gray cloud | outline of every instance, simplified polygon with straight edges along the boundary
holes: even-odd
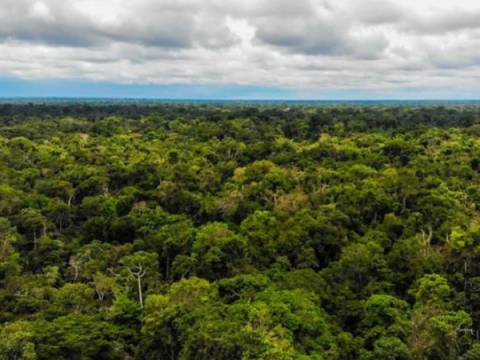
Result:
[[[332,54],[343,53],[348,42],[347,34],[337,29],[329,21],[317,20],[306,20],[298,19],[287,22],[283,19],[273,19],[269,21],[262,20],[256,23],[257,27],[256,38],[262,42],[279,47],[287,48],[295,52],[300,52],[308,54]]]
[[[115,16],[111,20],[106,13],[106,20],[94,13],[87,14],[81,10],[82,1],[66,0],[48,0],[40,1],[18,0],[3,0],[0,6],[0,38],[42,43],[54,45],[83,47],[105,45],[113,41],[135,43],[150,46],[170,48],[180,48],[191,47],[196,45],[215,48],[233,45],[237,40],[225,25],[225,18],[219,19],[208,13],[203,13],[199,1],[142,1],[122,2],[129,5],[123,7],[120,12],[115,6],[118,1],[111,1],[105,10]]]
[[[293,14],[287,11],[280,13],[276,10],[258,17],[254,17],[250,22],[256,27],[256,38],[261,42],[296,53],[301,53],[311,55],[330,55],[374,58],[381,55],[388,46],[388,42],[383,32],[364,25],[367,21],[377,25],[397,17],[392,6],[391,13],[382,14],[366,11],[365,7],[357,9],[357,5],[353,8],[338,6],[338,2],[327,0],[315,3],[308,0],[301,0],[294,3],[300,5]],[[391,9],[384,4],[382,8]]]
[[[473,87],[476,73],[480,73],[480,20],[480,4],[474,1],[434,0],[230,0],[1,0],[0,8],[0,74],[28,78],[76,78],[128,82],[172,83],[238,83],[311,89],[320,88],[369,88],[443,86],[459,81]]]
[[[353,1],[349,3],[349,9],[351,20],[372,25],[389,24],[398,22],[403,18],[408,17],[410,12],[405,8],[401,6],[402,2],[395,3],[393,0],[370,0],[368,1]]]
[[[422,33],[439,34],[470,29],[476,29],[480,28],[480,10],[465,10],[457,9],[453,11],[435,14],[421,14],[415,15],[405,21],[402,28],[406,31],[410,31],[416,33]]]
[[[99,42],[100,38],[95,31],[95,23],[83,15],[72,11],[68,2],[52,1],[47,4],[43,2],[35,2],[24,0],[3,0],[0,6],[0,37],[4,39],[15,39],[25,41],[50,43],[52,44],[74,46],[87,46]]]

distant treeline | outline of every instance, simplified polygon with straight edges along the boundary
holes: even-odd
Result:
[[[286,127],[293,127],[300,122],[303,126],[306,122],[311,130],[324,126],[329,126],[335,123],[342,123],[347,130],[360,131],[375,128],[390,129],[415,127],[421,125],[448,127],[467,127],[480,123],[480,106],[472,105],[442,106],[435,105],[429,106],[390,106],[374,105],[370,106],[336,105],[307,106],[303,105],[271,105],[267,103],[255,106],[241,103],[232,105],[226,104],[205,104],[195,105],[187,103],[169,104],[119,102],[50,103],[12,103],[0,104],[0,124],[5,125],[18,124],[27,119],[39,119],[73,117],[89,120],[96,120],[117,116],[127,119],[137,120],[143,117],[155,115],[170,120],[180,117],[186,117],[214,122],[227,119],[248,118],[257,122],[274,121],[284,123]]]

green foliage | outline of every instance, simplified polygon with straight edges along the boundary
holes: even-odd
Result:
[[[224,277],[235,273],[236,271],[241,270],[247,256],[247,241],[240,235],[236,234],[228,228],[227,224],[217,223],[211,223],[203,226],[197,231],[196,237],[192,247],[192,255],[197,261],[197,273],[209,279],[214,279],[218,277]]]
[[[10,323],[3,324],[0,328],[0,355],[2,359],[9,360],[21,359],[26,360],[36,360],[37,357],[33,340],[34,334],[32,326],[29,322],[20,320]]]
[[[123,348],[122,344],[118,340],[118,329],[114,326],[106,322],[92,316],[71,314],[67,316],[57,318],[51,322],[39,321],[35,327],[35,340],[38,359],[73,359],[77,360],[98,359],[115,359],[128,357]]]
[[[398,359],[480,359],[480,185],[480,120],[477,107],[250,105],[99,104],[0,105],[0,359],[96,359],[181,360]]]

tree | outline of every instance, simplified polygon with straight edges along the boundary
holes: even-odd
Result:
[[[209,282],[205,280],[193,277],[189,279],[183,279],[172,285],[166,295],[149,295],[146,300],[144,323],[142,330],[143,340],[142,339],[141,353],[142,357],[149,359],[162,358],[173,359],[177,358],[181,350],[182,344],[182,335],[179,331],[177,323],[181,317],[188,314],[201,304],[207,301],[209,297],[215,296],[214,292]]]
[[[54,305],[57,311],[62,314],[77,313],[84,313],[89,312],[94,305],[93,303],[94,297],[94,291],[89,285],[78,283],[67,283],[54,292]]]
[[[35,346],[38,356],[38,360],[57,359],[61,360],[66,359],[79,360],[88,359],[111,360],[122,358],[131,358],[127,352],[119,336],[119,332],[116,326],[90,315],[69,314],[70,315],[57,318],[51,322],[41,321],[35,324],[34,337]]]
[[[121,262],[130,277],[134,279],[136,283],[137,293],[140,306],[143,310],[143,290],[142,279],[147,276],[151,279],[155,279],[158,275],[158,257],[156,253],[152,253],[140,251],[130,255],[122,258]]]
[[[34,335],[32,326],[29,322],[20,320],[14,322],[2,324],[0,327],[0,336],[2,340],[0,342],[0,358],[7,360],[14,360],[18,359],[29,360],[36,360],[37,356],[33,340]]]
[[[15,229],[11,224],[8,219],[0,217],[0,284],[5,284],[5,280],[10,276],[17,274],[21,271],[20,260],[20,254],[16,251],[15,247],[18,241],[18,234]]]
[[[43,215],[37,210],[32,208],[26,208],[21,211],[19,215],[18,222],[18,226],[29,238],[33,240],[33,247],[36,251],[38,247],[38,241],[40,237],[47,235],[47,221]]]
[[[113,292],[114,280],[113,278],[106,275],[99,271],[97,271],[93,279],[95,290],[98,300],[103,301],[105,300],[105,298],[108,294]]]
[[[428,356],[446,360],[457,358],[462,352],[468,348],[470,342],[469,338],[472,323],[469,315],[463,311],[455,311],[451,309],[450,299],[452,291],[446,279],[438,274],[425,275],[425,276],[418,280],[416,287],[411,291],[415,296],[416,301],[412,321],[412,329],[409,342],[413,354],[417,357]]]
[[[201,227],[197,232],[192,248],[192,256],[197,259],[197,273],[209,279],[213,279],[226,276],[231,275],[240,270],[246,261],[247,255],[247,244],[244,238],[230,230],[227,224],[221,223],[210,223]]]
[[[411,355],[406,342],[410,329],[410,309],[408,303],[391,295],[383,294],[374,294],[365,302],[363,318],[360,323],[364,340],[364,347],[369,350],[368,355],[373,359],[379,358],[396,359],[410,359]]]

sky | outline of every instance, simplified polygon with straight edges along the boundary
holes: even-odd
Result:
[[[109,97],[193,99],[480,99],[480,1],[468,0],[177,0],[0,0],[0,97]]]

